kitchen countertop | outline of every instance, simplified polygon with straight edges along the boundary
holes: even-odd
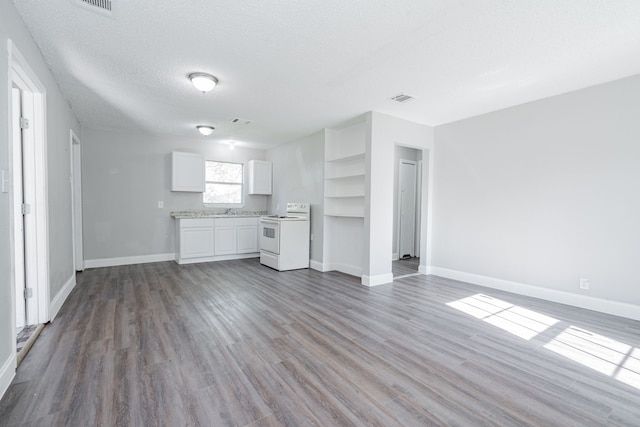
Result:
[[[199,218],[231,218],[236,217],[240,218],[245,217],[259,217],[267,215],[267,211],[254,211],[234,210],[229,213],[225,213],[227,210],[191,210],[187,211],[175,211],[170,213],[170,216],[176,219]]]

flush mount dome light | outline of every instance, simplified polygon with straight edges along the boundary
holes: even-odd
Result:
[[[198,72],[189,74],[189,79],[196,88],[204,93],[209,91],[213,89],[216,85],[218,83],[218,79],[214,76],[206,73]]]
[[[211,135],[213,132],[215,128],[213,126],[203,125],[198,125],[196,127],[202,135],[207,136]]]

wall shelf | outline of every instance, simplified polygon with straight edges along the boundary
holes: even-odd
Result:
[[[325,198],[363,198],[366,196],[363,194],[358,194],[360,193],[356,194],[325,194]]]
[[[355,160],[360,160],[360,159],[364,160],[365,156],[365,152],[361,152],[355,154],[342,157],[339,157],[331,159],[326,159],[325,162],[332,163],[338,163],[349,162]]]
[[[325,211],[325,216],[336,217],[355,218],[364,218],[364,213],[360,214],[359,213],[355,214],[344,213],[332,212],[326,213]]]
[[[358,174],[346,175],[338,176],[334,176],[326,177],[325,180],[342,180],[354,178],[364,178],[366,174],[362,173],[356,173]]]

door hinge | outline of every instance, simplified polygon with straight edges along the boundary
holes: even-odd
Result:
[[[25,215],[30,213],[30,205],[26,203],[23,203],[22,206],[22,214]]]
[[[28,118],[22,117],[20,119],[20,128],[23,129],[29,129],[30,127],[30,123]]]
[[[31,288],[25,288],[24,291],[24,297],[25,299],[32,298],[33,296],[33,289]]]

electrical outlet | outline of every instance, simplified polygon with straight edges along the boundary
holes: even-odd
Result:
[[[160,209],[164,207],[164,202],[162,201],[158,201],[158,208],[160,208]]]
[[[590,287],[590,279],[586,278],[580,278],[579,285],[580,289],[584,290],[588,290]]]

